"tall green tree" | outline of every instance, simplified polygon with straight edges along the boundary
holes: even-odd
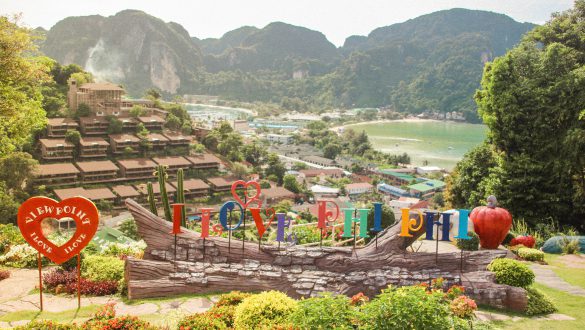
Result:
[[[579,152],[585,149],[585,140],[576,137],[583,136],[585,122],[580,114],[585,108],[585,42],[585,0],[576,0],[574,9],[553,16],[552,20],[534,30],[515,48],[485,66],[481,86],[475,97],[481,117],[489,128],[488,139],[502,156],[501,163],[498,167],[500,184],[496,187],[495,192],[501,204],[509,209],[515,217],[521,217],[535,225],[543,219],[553,218],[563,223],[582,225],[582,219],[585,214],[583,194],[585,177],[584,156]]]
[[[31,138],[34,133],[42,129],[46,124],[46,116],[42,108],[42,95],[40,87],[43,83],[49,81],[48,73],[51,61],[46,58],[37,55],[36,48],[32,42],[29,29],[18,26],[17,20],[0,15],[0,157],[4,156],[13,151],[21,150],[23,146],[31,142]]]
[[[276,180],[279,185],[282,185],[284,176],[286,172],[286,169],[284,165],[280,160],[277,154],[273,153],[269,153],[267,160],[267,166],[265,170],[265,177],[273,176]]]

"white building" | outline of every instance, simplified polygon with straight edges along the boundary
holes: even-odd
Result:
[[[315,199],[331,197],[332,198],[337,197],[339,194],[339,189],[337,188],[333,188],[320,185],[315,185],[310,188],[310,189],[314,195]]]
[[[365,182],[361,182],[363,183],[354,183],[348,184],[345,186],[346,192],[347,190],[348,195],[358,195],[370,192],[373,190],[373,185],[370,185],[372,184]]]
[[[424,175],[432,173],[442,172],[443,169],[439,167],[435,166],[423,166],[419,167],[416,167],[416,173],[420,175]]]
[[[285,145],[293,143],[293,139],[292,135],[271,134],[270,134],[269,135],[268,133],[267,138],[270,143],[276,143],[285,144]]]

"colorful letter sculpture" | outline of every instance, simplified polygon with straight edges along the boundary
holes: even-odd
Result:
[[[52,261],[57,264],[63,263],[78,254],[92,239],[98,227],[99,220],[98,211],[95,205],[88,199],[81,197],[72,197],[58,202],[50,198],[44,197],[32,197],[23,203],[19,208],[17,220],[19,228],[24,238],[30,245]],[[61,219],[66,218],[70,218],[74,220],[77,228],[71,239],[61,246],[57,246],[48,240],[43,234],[41,224],[43,220],[48,218]]]
[[[488,197],[488,205],[474,208],[470,215],[470,217],[474,225],[474,230],[480,238],[480,244],[483,249],[497,249],[505,238],[512,224],[512,215],[505,209],[497,207],[497,199],[493,196]]]

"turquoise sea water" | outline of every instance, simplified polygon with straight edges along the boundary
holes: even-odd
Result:
[[[428,161],[429,165],[452,169],[468,150],[481,143],[486,137],[487,129],[485,125],[437,121],[420,121],[410,122],[397,121],[393,122],[362,124],[350,127],[357,131],[365,130],[375,148],[381,151],[396,154],[405,152],[409,154],[413,164],[422,165],[424,160]]]

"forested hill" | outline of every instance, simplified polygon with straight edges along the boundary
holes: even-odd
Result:
[[[502,14],[464,9],[452,9],[429,14],[400,23],[375,29],[367,36],[349,36],[342,47],[337,48],[320,32],[280,22],[271,23],[262,28],[246,26],[226,33],[220,38],[199,39],[195,30],[190,38],[180,24],[163,22],[139,11],[124,11],[112,17],[91,16],[67,18],[49,30],[42,50],[62,63],[77,63],[100,76],[124,84],[132,94],[138,94],[148,87],[156,87],[168,93],[218,95],[224,98],[251,101],[273,102],[299,110],[329,106],[351,107],[368,106],[390,106],[397,110],[418,113],[425,111],[462,111],[472,120],[476,117],[476,107],[472,97],[479,84],[484,63],[504,53],[520,41],[523,34],[535,26],[529,23],[519,23]]]
[[[44,53],[63,64],[77,63],[95,75],[96,79],[108,80],[123,83],[130,91],[137,92],[153,87],[173,93],[179,90],[183,82],[191,79],[202,66],[202,56],[199,49],[192,41],[187,31],[177,23],[166,23],[159,19],[136,10],[124,10],[113,16],[103,17],[98,15],[79,17],[69,17],[59,22],[48,31],[41,49]]]

